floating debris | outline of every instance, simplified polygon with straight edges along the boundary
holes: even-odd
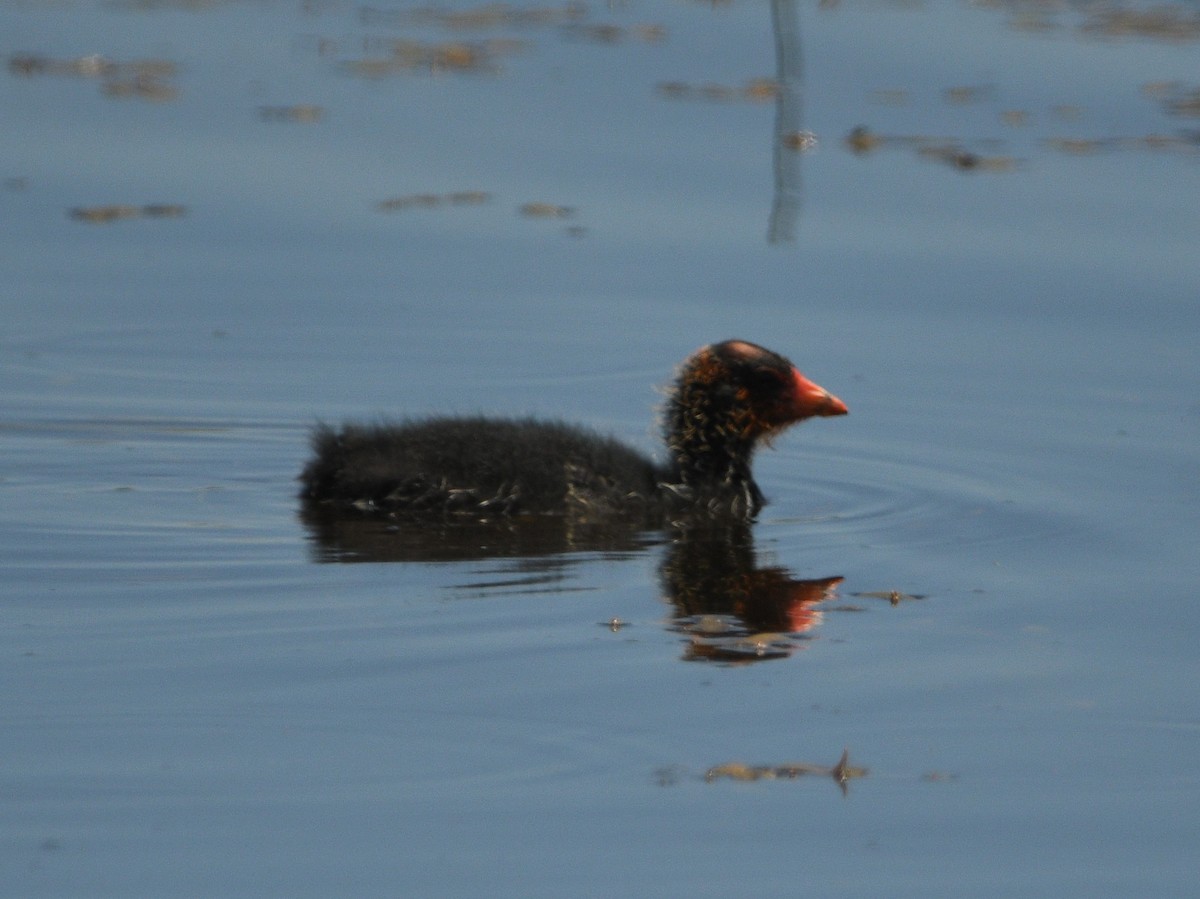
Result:
[[[568,218],[575,214],[575,208],[542,202],[531,202],[523,204],[519,207],[519,213],[523,216],[533,218],[555,218],[559,219]]]
[[[1200,40],[1200,12],[1181,5],[1164,5],[1142,10],[1115,8],[1101,8],[1087,17],[1079,28],[1087,36],[1106,38],[1118,38],[1135,37],[1184,42]]]
[[[713,782],[724,779],[742,782],[748,782],[764,780],[790,780],[812,775],[830,777],[846,792],[848,780],[866,777],[869,773],[868,769],[850,765],[848,750],[844,750],[838,762],[832,766],[807,763],[790,763],[779,765],[750,765],[739,762],[729,762],[709,768],[704,775],[705,782]]]
[[[159,101],[174,100],[178,95],[178,89],[168,81],[177,74],[177,66],[168,60],[152,59],[119,62],[100,55],[94,55],[65,59],[57,59],[34,54],[17,54],[9,58],[10,73],[25,77],[45,75],[100,79],[104,95],[121,98],[130,97]]]
[[[482,205],[491,201],[491,194],[484,191],[471,190],[440,194],[413,194],[385,199],[376,204],[376,210],[383,212],[393,212],[416,208],[434,208],[444,203],[456,206]]]
[[[995,95],[995,85],[978,85],[974,86],[957,86],[946,89],[943,94],[947,102],[958,105],[972,104],[990,99]]]
[[[1140,88],[1143,95],[1159,101],[1167,114],[1188,117],[1200,116],[1200,87],[1190,86],[1182,82],[1173,80],[1144,83]]]
[[[43,56],[30,54],[16,54],[9,58],[9,70],[14,74],[23,76],[46,75],[61,75],[83,77],[99,77],[111,71],[116,67],[115,63],[99,55],[94,55],[58,60]]]
[[[363,25],[418,26],[434,26],[456,30],[485,30],[490,29],[556,26],[586,18],[588,10],[584,2],[569,2],[562,5],[519,7],[497,1],[472,8],[451,11],[440,7],[423,7],[401,10],[366,7],[359,10],[359,20]]]
[[[1188,153],[1193,153],[1200,149],[1200,132],[1183,132],[1177,135],[1149,134],[1137,137],[1073,138],[1054,137],[1045,139],[1043,143],[1050,148],[1066,154],[1078,156],[1092,155],[1103,152],[1128,150],[1173,151]]]
[[[901,602],[919,600],[927,598],[927,594],[910,594],[895,590],[887,591],[870,591],[853,593],[850,595],[858,597],[880,599],[888,601],[893,606],[899,605]]]
[[[1089,155],[1113,147],[1112,141],[1105,139],[1061,138],[1049,138],[1044,141],[1045,145],[1058,151],[1072,155]]]
[[[642,24],[628,27],[612,24],[598,24],[576,23],[563,26],[561,32],[567,38],[601,44],[614,45],[629,40],[647,43],[660,43],[666,40],[667,30],[663,25]]]
[[[1200,89],[1194,89],[1183,94],[1167,99],[1165,103],[1165,109],[1169,114],[1174,115],[1192,117],[1200,117]]]
[[[141,207],[129,205],[109,205],[93,207],[77,207],[70,210],[69,214],[74,219],[90,223],[106,223],[124,219],[134,218],[141,215]]]
[[[447,200],[453,205],[480,205],[485,204],[491,201],[491,194],[484,191],[474,190],[449,193],[445,195]]]
[[[656,86],[656,91],[664,98],[674,100],[696,100],[719,103],[725,103],[739,101],[758,103],[774,100],[778,95],[780,90],[779,82],[770,78],[760,77],[751,79],[740,87],[736,87],[713,82],[697,85],[676,81],[659,82]]]
[[[919,147],[918,152],[921,156],[939,161],[961,171],[975,171],[1006,172],[1014,170],[1017,166],[1017,161],[1014,157],[1001,155],[984,156],[951,144],[941,146],[935,145]]]
[[[524,48],[524,42],[509,40],[428,43],[402,39],[371,42],[369,49],[380,54],[342,61],[341,67],[350,74],[373,79],[397,75],[453,73],[492,74],[500,72],[499,58],[504,55],[518,52]]]
[[[857,154],[866,154],[879,148],[883,143],[883,137],[873,132],[865,126],[855,126],[844,140],[850,150]]]
[[[179,204],[153,204],[140,206],[123,204],[88,207],[76,207],[69,210],[70,217],[76,220],[95,224],[99,224],[140,217],[155,218],[179,218],[186,215],[186,207]]]
[[[171,85],[153,78],[144,78],[139,76],[131,79],[106,80],[102,86],[102,92],[108,96],[120,98],[136,98],[159,102],[167,102],[176,99],[179,93],[177,88]]]
[[[302,104],[300,105],[270,106],[262,106],[258,108],[259,117],[265,121],[289,122],[307,124],[319,122],[324,118],[325,112],[323,106]]]
[[[742,96],[747,100],[754,102],[761,102],[773,100],[780,94],[780,86],[777,80],[769,78],[754,78],[747,82],[741,90]]]
[[[1018,168],[1018,160],[1011,156],[999,155],[984,155],[965,149],[954,138],[937,138],[919,135],[911,136],[881,135],[864,126],[856,126],[843,141],[848,149],[858,155],[865,155],[886,145],[914,147],[920,156],[942,162],[962,171],[975,171],[1006,172]]]
[[[784,134],[781,138],[781,142],[785,148],[798,152],[807,152],[817,148],[817,137],[812,131],[797,131]]]

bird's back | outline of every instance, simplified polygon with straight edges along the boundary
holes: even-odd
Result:
[[[516,515],[521,514],[604,514],[635,509],[653,501],[660,473],[648,458],[613,439],[583,428],[556,422],[533,420],[475,418],[438,418],[389,424],[347,425],[337,430],[321,425],[313,434],[314,457],[301,475],[306,500],[336,508],[402,514]]]

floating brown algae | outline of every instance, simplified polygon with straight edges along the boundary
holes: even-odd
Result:
[[[100,224],[141,217],[154,218],[179,218],[186,215],[186,207],[180,204],[151,204],[147,205],[114,204],[89,207],[75,207],[69,210],[70,218],[87,223]]]
[[[520,7],[505,3],[496,2],[459,10],[429,6],[403,10],[383,9],[365,7],[359,10],[359,20],[363,25],[418,26],[438,26],[448,29],[469,30],[560,25],[580,20],[587,16],[587,5],[581,2],[570,2],[558,5]]]
[[[995,85],[968,85],[966,86],[957,86],[946,89],[943,94],[947,102],[958,105],[963,105],[975,103],[990,99],[995,95]]]
[[[865,126],[855,126],[845,139],[845,145],[856,154],[865,154],[876,150],[883,144],[884,138]]]
[[[575,208],[542,202],[531,202],[520,205],[519,210],[520,214],[526,217],[537,218],[567,218],[573,216],[575,212]]]
[[[159,101],[174,100],[178,95],[178,89],[168,81],[177,74],[177,66],[168,60],[150,59],[121,62],[97,55],[58,59],[36,54],[16,54],[9,58],[8,69],[14,75],[29,77],[45,75],[99,79],[102,92],[111,97],[131,97]]]
[[[1102,8],[1090,14],[1079,29],[1085,34],[1094,37],[1113,38],[1136,37],[1175,41],[1192,41],[1200,39],[1200,13],[1181,5],[1165,5],[1141,10],[1124,8]]]
[[[677,100],[696,100],[721,103],[740,101],[755,103],[767,102],[776,99],[780,90],[779,82],[773,78],[763,77],[750,78],[741,87],[714,82],[695,84],[679,81],[671,81],[661,82],[656,85],[656,91],[666,99]]]
[[[498,72],[500,68],[498,60],[503,55],[516,52],[525,46],[522,42],[512,40],[468,42],[461,41],[430,43],[404,39],[394,39],[385,41],[371,41],[370,49],[378,54],[343,61],[341,65],[344,71],[361,77],[380,78],[396,75],[455,73],[489,74]]]
[[[478,190],[465,190],[442,194],[422,193],[394,197],[379,201],[376,205],[376,210],[384,212],[393,212],[416,208],[430,209],[445,204],[456,206],[470,206],[487,204],[491,199],[491,193]]]
[[[832,766],[800,762],[775,765],[751,765],[740,762],[729,762],[711,767],[704,773],[704,779],[709,783],[721,780],[731,780],[741,782],[749,782],[767,780],[791,780],[810,775],[830,777],[845,790],[849,780],[868,776],[869,772],[867,768],[849,765],[848,748],[842,754],[837,763]]]
[[[1016,169],[1017,161],[1014,157],[1002,155],[982,155],[952,144],[922,146],[918,148],[918,155],[938,161],[961,171],[975,171],[1008,172]]]
[[[851,594],[852,596],[887,600],[893,606],[899,605],[901,602],[925,599],[928,594],[913,594],[905,593],[895,589],[886,591],[874,591],[856,592]]]
[[[915,148],[919,156],[941,162],[961,171],[974,171],[1005,172],[1015,170],[1018,166],[1018,159],[1004,155],[983,155],[964,148],[954,138],[939,138],[921,135],[881,135],[864,126],[856,126],[844,140],[846,147],[857,155],[864,155],[885,146],[904,146]]]
[[[583,40],[594,43],[613,45],[630,40],[646,43],[661,43],[666,39],[667,33],[664,26],[656,24],[645,24],[629,26],[601,23],[592,24],[586,23],[574,23],[562,27],[562,34],[569,39]]]
[[[1043,141],[1044,145],[1065,154],[1077,156],[1085,156],[1110,151],[1133,150],[1168,151],[1182,152],[1190,154],[1200,150],[1200,132],[1183,132],[1177,135],[1151,134],[1134,137],[1075,138],[1055,137],[1048,138]]]

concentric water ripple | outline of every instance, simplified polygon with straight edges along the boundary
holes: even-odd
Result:
[[[826,444],[818,450],[801,450],[785,455],[788,468],[797,473],[779,482],[775,464],[759,479],[773,502],[762,514],[762,526],[802,535],[806,547],[833,546],[885,547],[909,549],[987,545],[1038,538],[1061,530],[1065,523],[1047,505],[1054,488],[997,467],[993,459],[978,459],[978,465],[968,470],[971,459],[961,454],[939,453],[927,447],[888,446],[886,453],[871,446],[847,443],[832,449]]]

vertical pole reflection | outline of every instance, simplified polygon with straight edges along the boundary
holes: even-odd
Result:
[[[774,197],[768,232],[768,242],[773,244],[793,241],[801,199],[800,153],[786,147],[784,137],[801,131],[802,93],[802,63],[800,49],[800,30],[795,0],[771,0],[772,20],[775,39],[777,70],[776,112],[773,153],[775,184]]]

